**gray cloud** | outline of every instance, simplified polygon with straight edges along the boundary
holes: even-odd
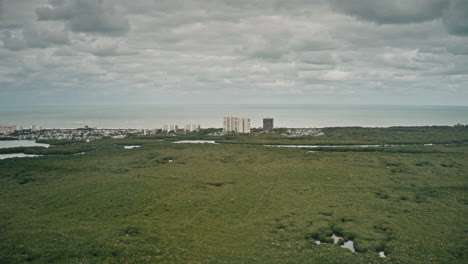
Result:
[[[0,0],[0,21],[3,21],[4,13],[4,0]]]
[[[27,46],[27,45],[24,39],[24,38],[21,37],[8,31],[3,34],[3,35],[0,39],[3,43],[3,46],[8,49],[11,50],[15,51],[22,50],[28,47]]]
[[[456,35],[460,35],[464,36],[468,35],[468,1],[464,0],[451,0],[450,3],[449,8],[444,12],[443,19],[444,24],[449,32]]]
[[[0,0],[0,30],[12,30],[21,29],[22,25],[27,24],[31,24],[36,22],[36,16],[31,15],[33,11],[37,6],[33,4],[28,0]],[[38,0],[33,2],[38,5],[43,4],[46,0]]]
[[[131,50],[127,47],[119,40],[108,38],[92,38],[90,39],[83,39],[75,42],[75,48],[80,51],[87,52],[96,56],[100,56],[104,57],[111,56],[123,56],[134,55],[138,52]]]
[[[374,98],[367,103],[385,103],[391,98],[397,101],[431,104],[458,104],[468,97],[468,40],[465,36],[465,4],[462,0],[392,1],[345,1],[305,0],[282,1],[278,0],[112,0],[49,0],[3,0],[6,12],[0,24],[0,102],[16,91],[32,102],[62,100],[66,103],[85,103],[105,100],[111,103],[168,103],[184,101],[194,103],[227,102],[235,99],[241,102],[287,102],[285,98],[303,103],[362,103],[363,98]],[[414,94],[411,100],[406,98],[408,94]]]
[[[337,10],[364,20],[372,21],[381,24],[399,24],[421,22],[435,19],[441,17],[443,10],[448,7],[450,0],[413,0],[409,1],[393,0],[381,0],[377,1],[373,0],[332,0],[331,2],[333,7]]]
[[[455,35],[468,35],[468,1],[464,0],[414,0],[410,1],[390,0],[382,0],[378,1],[368,0],[332,0],[331,3],[334,9],[363,20],[370,21],[380,24],[397,24],[418,23],[438,19],[442,20],[448,32]]]
[[[24,26],[23,32],[25,40],[31,48],[32,47],[45,48],[51,45],[69,45],[70,43],[68,32],[63,30],[63,29],[51,27],[46,27],[35,25]]]
[[[13,31],[9,30],[4,32],[3,36],[0,39],[3,43],[4,47],[11,50],[22,50],[28,48],[47,48],[51,46],[58,45],[69,45],[70,41],[68,36],[68,32],[55,28],[44,27],[34,24],[30,24],[18,29]]]
[[[112,3],[112,1],[96,0],[55,0],[50,2],[51,7],[40,7],[35,10],[40,21],[65,21],[68,27],[74,32],[94,33],[112,35],[121,35],[125,33],[129,30],[129,23],[124,14],[117,9]]]

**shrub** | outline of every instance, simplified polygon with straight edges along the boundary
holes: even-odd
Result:
[[[122,230],[125,235],[134,235],[139,234],[141,233],[141,229],[139,227],[129,226],[127,227]]]
[[[305,239],[310,239],[319,240],[320,238],[320,237],[319,233],[315,232],[311,233],[310,233],[305,236]]]
[[[336,235],[342,237],[344,233],[341,227],[337,227],[334,223],[331,227],[332,232]]]
[[[346,240],[353,240],[353,241],[357,238],[357,234],[352,232],[346,232],[343,234],[343,238]]]
[[[415,202],[417,203],[421,203],[426,202],[426,198],[420,193],[416,193],[414,199]]]
[[[433,164],[431,162],[427,161],[421,161],[423,162],[419,162],[415,163],[415,166],[433,166]]]
[[[390,197],[391,196],[381,191],[377,191],[376,193],[375,191],[375,194],[378,198],[383,199],[389,199]]]
[[[331,212],[321,212],[322,215],[327,216],[331,216],[335,213]]]
[[[361,253],[365,253],[369,250],[363,245],[361,245],[361,243],[357,241],[354,241],[354,247],[356,252]]]
[[[384,251],[384,250],[386,247],[385,243],[382,242],[378,242],[374,244],[369,248],[373,251],[377,252]]]
[[[388,226],[387,228],[384,224],[376,224],[378,225],[374,225],[374,229],[375,229],[381,232],[386,232],[388,230]]]

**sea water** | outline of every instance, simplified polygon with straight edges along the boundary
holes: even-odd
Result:
[[[161,128],[162,124],[175,124],[181,126],[191,123],[200,124],[202,128],[214,127],[222,128],[224,116],[237,116],[251,118],[251,127],[261,127],[263,118],[268,117],[274,118],[274,127],[294,127],[309,128],[355,126],[369,127],[414,126],[468,124],[468,106],[402,106],[380,105],[294,105],[144,105],[100,106],[48,106],[4,107],[0,108],[0,125],[17,125],[27,129],[32,125],[41,126],[45,128],[77,128],[86,126],[101,128]]]

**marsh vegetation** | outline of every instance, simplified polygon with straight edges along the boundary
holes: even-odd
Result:
[[[372,129],[349,128],[347,135],[342,128],[335,135],[328,130],[328,138],[293,138],[304,144],[345,144],[367,144],[448,142],[452,145],[416,146],[403,146],[381,151],[372,151],[380,148],[325,148],[320,152],[310,153],[308,149],[265,147],[261,145],[291,140],[271,135],[260,136],[258,142],[254,136],[233,135],[231,140],[237,144],[174,144],[160,138],[105,139],[91,142],[60,142],[47,148],[25,147],[20,149],[26,153],[44,155],[40,157],[0,160],[0,263],[300,263],[464,263],[468,260],[466,241],[468,229],[467,216],[468,158],[467,130],[437,127],[397,133],[407,128],[376,129],[383,134]],[[356,252],[340,247],[351,241]],[[14,153],[7,149],[1,149],[1,153]],[[126,150],[123,146],[141,146]],[[342,238],[334,244],[333,236]]]

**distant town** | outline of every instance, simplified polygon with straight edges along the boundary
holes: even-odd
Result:
[[[84,140],[89,141],[104,138],[124,138],[128,136],[180,135],[182,134],[195,133],[214,136],[221,136],[236,133],[241,133],[245,134],[254,133],[270,133],[274,132],[274,119],[269,117],[263,119],[263,127],[259,128],[251,128],[250,118],[231,116],[225,116],[223,122],[223,128],[208,128],[202,129],[201,124],[192,123],[181,126],[169,123],[162,125],[160,129],[107,129],[91,127],[86,126],[82,128],[69,129],[53,128],[45,128],[35,125],[26,128],[14,125],[0,125],[0,139],[40,140],[41,139],[67,140]],[[320,129],[310,128],[301,128],[297,129],[291,128],[277,128],[276,130],[283,135],[291,137],[302,136],[315,136],[324,135]]]

